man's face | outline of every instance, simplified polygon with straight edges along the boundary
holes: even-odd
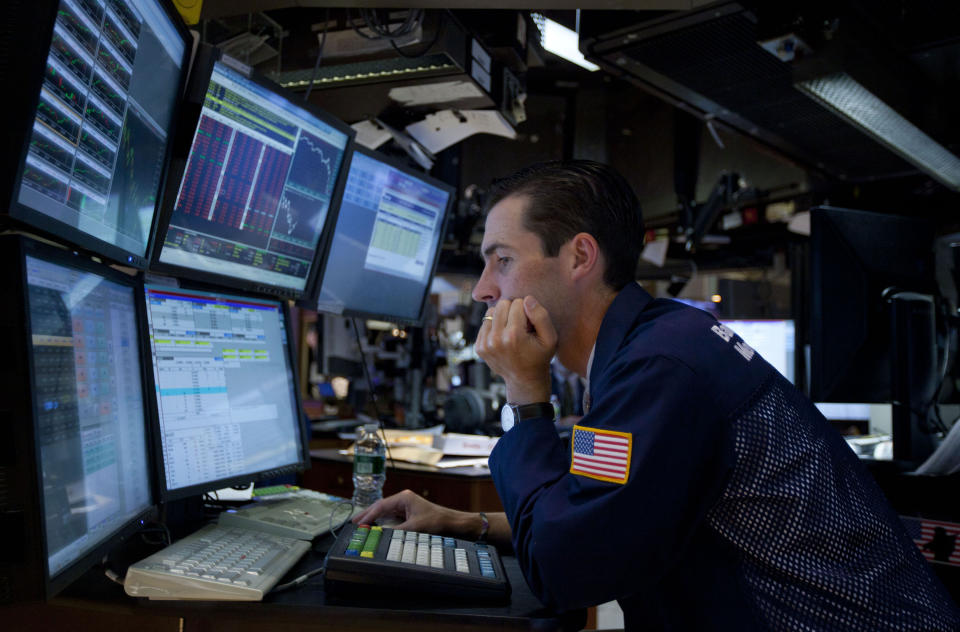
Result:
[[[484,260],[484,270],[472,293],[474,299],[492,306],[502,299],[522,298],[532,294],[548,311],[556,324],[563,301],[563,290],[560,257],[545,257],[540,237],[523,227],[523,215],[528,201],[525,196],[511,196],[502,200],[491,209],[487,217],[481,250]]]

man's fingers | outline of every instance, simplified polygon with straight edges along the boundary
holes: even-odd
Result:
[[[502,331],[504,327],[506,327],[508,321],[508,317],[512,301],[508,299],[500,299],[493,309],[493,318],[491,331],[495,334]]]
[[[523,298],[523,312],[532,325],[538,337],[544,345],[551,348],[555,346],[557,342],[557,335],[549,314],[545,309],[532,295]]]
[[[493,309],[488,309],[482,320],[475,343],[475,350],[481,357],[484,352],[486,339],[493,327]]]
[[[515,335],[528,332],[528,319],[524,312],[524,299],[517,298],[511,301],[507,321],[507,329]]]
[[[376,503],[353,517],[352,521],[356,524],[369,524],[370,520],[374,520],[380,515]]]
[[[355,524],[370,524],[378,518],[385,515],[402,515],[406,517],[406,511],[397,495],[394,495],[377,501],[352,519]]]
[[[495,305],[488,309],[480,328],[475,345],[475,350],[482,359],[486,353],[499,347],[498,341],[507,324],[511,301],[507,299],[502,299]]]

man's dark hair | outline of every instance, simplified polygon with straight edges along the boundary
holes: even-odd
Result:
[[[603,281],[617,291],[635,279],[636,267],[643,241],[644,229],[639,202],[627,181],[612,167],[591,160],[540,162],[493,182],[486,205],[486,211],[509,196],[525,196],[529,201],[523,217],[524,227],[539,236],[545,256],[556,257],[562,245],[582,231],[595,237],[606,261]]]

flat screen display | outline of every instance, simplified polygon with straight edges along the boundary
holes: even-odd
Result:
[[[159,256],[160,263],[274,287],[300,291],[304,290],[325,224],[350,137],[349,128],[334,125],[276,92],[217,61],[213,70],[174,207]]]
[[[152,507],[151,476],[134,288],[101,276],[27,255],[26,260],[36,433],[42,481],[42,511],[49,577],[53,577],[111,537],[134,518]]]
[[[289,358],[289,341],[281,303],[224,294],[146,286],[145,297],[165,486],[166,491],[192,489],[204,491],[224,487],[227,480],[253,480],[257,474],[299,464],[302,460],[303,442],[294,374]]]
[[[360,315],[404,321],[418,321],[429,289],[443,235],[446,217],[453,195],[451,189],[431,179],[397,167],[372,154],[356,150],[351,161],[340,209],[327,258],[317,306],[319,310],[337,314]]]
[[[60,0],[42,83],[15,200],[24,207],[46,218],[45,225],[69,239],[109,244],[103,254],[140,266],[147,251],[167,160],[168,141],[184,73],[186,46],[182,28],[156,0]]]
[[[795,325],[793,320],[725,320],[721,322],[740,336],[743,340],[792,383],[795,383]]]

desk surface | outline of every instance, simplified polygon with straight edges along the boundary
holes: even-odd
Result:
[[[475,466],[469,466],[442,468],[430,465],[418,464],[398,460],[391,462],[388,458],[386,464],[388,468],[431,474],[436,474],[456,478],[490,478],[490,472],[487,467]],[[353,460],[351,456],[342,454],[336,449],[321,448],[309,450],[312,459],[352,464]]]
[[[396,461],[394,467],[387,463],[387,474],[383,495],[390,495],[408,488],[422,496],[441,505],[464,511],[502,512],[503,508],[488,469],[479,467],[438,468],[431,466]],[[352,496],[352,457],[340,454],[334,449],[311,449],[312,468],[303,472],[301,478],[304,487],[348,498]]]
[[[116,629],[117,622],[138,629],[169,629],[167,623],[179,621],[179,630],[228,630],[242,632],[249,630],[377,630],[464,630],[495,627],[499,629],[528,630],[579,630],[585,622],[584,610],[558,616],[545,609],[527,587],[515,557],[501,556],[512,590],[510,603],[502,605],[485,605],[441,600],[427,597],[401,598],[385,594],[372,594],[362,601],[333,597],[325,593],[322,575],[317,575],[295,589],[267,596],[263,602],[182,602],[151,601],[126,597],[121,587],[105,578],[101,572],[91,572],[48,604],[32,604],[0,608],[0,614],[11,629],[52,629],[51,624],[68,621],[70,630]],[[332,544],[333,538],[327,535],[293,568],[283,581],[287,581],[323,564],[325,549]]]

